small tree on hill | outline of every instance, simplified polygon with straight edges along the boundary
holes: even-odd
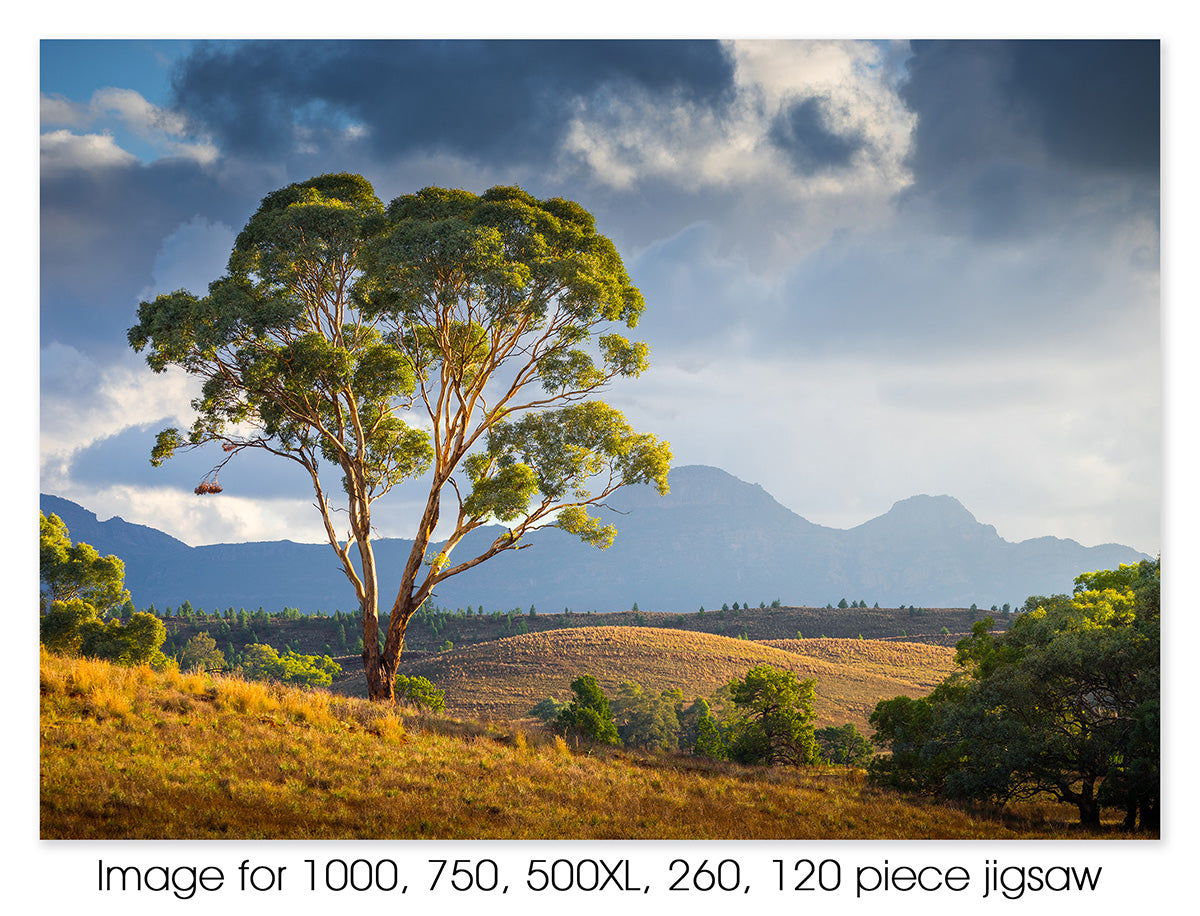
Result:
[[[302,655],[288,649],[280,655],[272,646],[264,644],[252,644],[244,648],[242,655],[242,672],[245,677],[255,680],[270,680],[300,686],[322,687],[331,685],[333,677],[340,673],[341,667],[328,656]]]
[[[731,681],[729,685],[738,714],[730,729],[729,752],[731,759],[744,763],[784,764],[797,766],[816,762],[818,751],[814,735],[814,717],[813,706],[815,681],[811,679],[801,681],[791,672],[779,670],[764,664],[751,669],[744,678]]]
[[[397,676],[396,693],[397,699],[406,701],[416,706],[425,708],[435,712],[442,712],[445,708],[445,696],[444,691],[438,688],[426,678],[421,676]]]
[[[676,691],[668,691],[656,694],[631,681],[620,684],[611,704],[618,733],[624,746],[661,750],[675,750],[679,748],[680,723],[677,705],[680,698]]]
[[[124,587],[124,563],[113,554],[102,558],[90,544],[71,542],[69,529],[57,515],[40,513],[40,562],[39,567],[41,584],[40,599],[43,612],[56,602],[83,601],[101,616],[129,600],[129,594]]]
[[[67,526],[55,514],[48,517],[40,513],[40,563],[41,595],[40,640],[51,651],[104,659],[125,665],[148,664],[160,669],[169,663],[161,649],[166,637],[165,627],[157,617],[143,612],[128,613],[124,623],[121,616],[130,599],[123,585],[124,563],[114,555],[101,557],[93,547],[84,543],[72,544]]]
[[[224,668],[226,663],[224,655],[216,646],[216,640],[206,632],[202,632],[191,637],[185,645],[179,657],[180,669],[187,671],[200,671],[219,670]]]
[[[582,675],[570,684],[576,697],[558,713],[556,728],[564,734],[599,743],[620,746],[621,742],[616,726],[609,700],[592,675]]]

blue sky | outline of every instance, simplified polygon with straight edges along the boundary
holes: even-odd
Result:
[[[188,380],[154,375],[124,343],[139,300],[184,286],[199,292],[222,271],[233,237],[266,192],[325,171],[356,171],[369,178],[384,201],[430,184],[482,189],[515,182],[538,196],[567,196],[585,205],[616,244],[649,306],[638,332],[651,346],[652,369],[636,383],[615,388],[610,399],[637,426],[671,441],[678,464],[712,464],[763,488],[817,524],[851,528],[915,493],[950,494],[1010,541],[1050,534],[1090,544],[1117,541],[1154,554],[1162,547],[1163,423],[1160,262],[1159,47],[1155,41],[897,41],[441,42],[43,41],[40,62],[40,487],[108,516],[156,526],[192,544],[281,538],[322,539],[304,479],[291,480],[268,461],[229,466],[221,499],[198,500],[191,491],[212,461],[194,454],[155,471],[147,459],[157,429],[187,423]],[[412,510],[402,494],[380,518],[382,533],[404,537]]]

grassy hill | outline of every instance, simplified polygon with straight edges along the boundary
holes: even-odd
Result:
[[[425,676],[445,692],[448,712],[468,718],[499,721],[521,719],[536,703],[548,696],[567,701],[571,696],[570,684],[579,674],[590,673],[609,692],[628,679],[654,691],[679,687],[687,698],[707,696],[756,665],[765,663],[817,681],[815,708],[820,725],[839,725],[850,721],[868,735],[867,719],[878,700],[900,695],[925,695],[953,669],[953,649],[909,643],[851,639],[782,640],[768,644],[703,633],[641,627],[593,626],[523,634],[400,662],[402,674]],[[347,663],[348,676],[335,687],[342,694],[365,696],[365,681],[360,668]]]
[[[601,614],[523,612],[519,609],[467,615],[462,609],[434,608],[423,610],[410,621],[406,634],[406,653],[436,652],[448,642],[459,648],[519,634],[593,626],[629,626],[712,634],[760,641],[814,637],[884,639],[952,647],[984,613],[963,609],[872,608],[812,608],[780,607],[681,613],[635,611]],[[249,642],[266,642],[280,649],[287,645],[305,654],[346,654],[361,632],[357,613],[338,612],[333,615],[256,614],[240,623],[232,610],[211,609],[209,613],[196,613],[187,618],[173,616],[162,619],[168,631],[167,655],[185,644],[191,636],[204,631],[217,640],[218,647],[240,649]],[[1005,629],[1013,618],[1007,614],[993,615],[996,629]]]
[[[104,662],[58,657],[42,652],[40,676],[41,838],[237,838],[770,839],[961,838],[1078,837],[1072,809],[1024,805],[1003,818],[867,786],[858,772],[824,767],[764,769],[709,762],[684,755],[652,756],[605,750],[575,753],[553,736],[444,717],[404,715],[362,700],[207,675],[116,667]],[[746,652],[769,651],[787,657],[785,649],[748,646]]]

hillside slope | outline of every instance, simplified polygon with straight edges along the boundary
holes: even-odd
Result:
[[[171,671],[163,673],[41,653],[39,833],[42,839],[200,839],[385,840],[450,839],[548,840],[881,839],[1077,837],[1066,808],[1001,818],[863,784],[861,776],[845,768],[809,767],[766,770],[676,755],[657,758],[584,748],[574,754],[566,743],[539,733],[497,729],[443,717],[406,716],[403,724],[389,708],[312,691]]]
[[[485,720],[513,720],[525,717],[533,706],[548,696],[561,700],[571,699],[570,683],[581,674],[591,674],[610,693],[624,680],[634,681],[653,692],[678,687],[687,699],[707,696],[756,665],[767,664],[817,681],[815,708],[819,726],[851,723],[868,733],[867,720],[877,701],[899,695],[925,695],[954,668],[952,648],[909,643],[846,639],[785,640],[768,644],[709,634],[647,628],[599,626],[523,634],[400,663],[402,674],[425,676],[445,692],[448,712],[462,717]],[[357,696],[365,693],[362,672],[353,669],[336,689]]]

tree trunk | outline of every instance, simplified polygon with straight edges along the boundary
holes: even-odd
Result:
[[[1095,798],[1093,782],[1085,782],[1081,792],[1077,795],[1075,801],[1080,811],[1080,825],[1086,828],[1099,830],[1101,826],[1101,809]]]
[[[395,700],[394,690],[397,658],[389,660],[386,653],[380,651],[377,639],[373,644],[373,653],[370,647],[364,648],[363,656],[366,675],[369,699],[373,701],[391,703]]]

